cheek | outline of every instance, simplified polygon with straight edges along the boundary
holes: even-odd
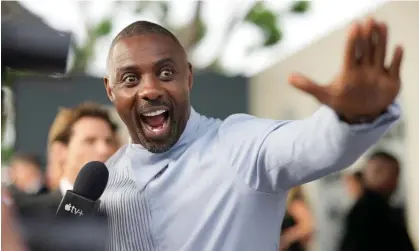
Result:
[[[189,89],[184,87],[174,87],[170,88],[167,88],[167,91],[171,98],[176,102],[178,106],[187,105],[189,104]]]
[[[17,176],[21,179],[24,180],[26,180],[27,181],[31,179],[32,173],[30,172],[25,171],[27,172],[23,172]]]
[[[87,150],[89,149],[84,149],[86,148],[81,146],[76,149],[74,149],[68,153],[67,159],[70,161],[76,162],[82,158],[80,157],[82,157],[88,153],[82,150]]]
[[[115,101],[114,99],[113,103],[117,112],[119,116],[124,122],[127,125],[132,123],[132,118],[131,113],[135,103],[135,98],[133,97],[126,97],[116,96]]]
[[[94,153],[94,151],[92,147],[91,147],[87,144],[79,144],[78,146],[70,150],[68,154],[67,159],[71,164],[72,168],[82,168],[82,166],[88,162]]]

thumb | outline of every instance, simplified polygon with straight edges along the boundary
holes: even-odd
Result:
[[[300,74],[291,74],[289,77],[288,81],[295,87],[313,96],[322,103],[326,103],[325,102],[328,96],[326,88],[319,85],[315,83],[315,82]]]

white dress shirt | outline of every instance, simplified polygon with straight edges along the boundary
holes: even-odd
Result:
[[[388,108],[388,111],[371,124],[349,125],[339,120],[334,111],[327,107],[322,107],[313,115],[307,119],[295,121],[281,121],[257,118],[246,114],[232,115],[223,121],[202,116],[192,110],[191,115],[184,132],[174,147],[165,153],[155,154],[149,152],[140,145],[128,144],[121,148],[107,163],[110,173],[109,181],[102,198],[101,210],[108,216],[110,230],[108,250],[178,251],[278,251],[281,224],[285,211],[287,192],[290,188],[319,178],[347,167],[357,160],[368,148],[374,144],[400,116],[399,106],[395,104]]]
[[[73,188],[73,184],[69,182],[67,178],[62,178],[60,181],[59,187],[60,187],[61,194],[64,196],[67,190],[72,190]]]

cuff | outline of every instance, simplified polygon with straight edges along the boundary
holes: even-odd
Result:
[[[382,126],[389,125],[397,121],[401,116],[401,110],[400,105],[397,103],[399,102],[395,102],[389,106],[378,118],[373,121],[369,123],[349,124],[345,122],[341,121],[341,123],[343,123],[350,127],[351,131],[362,131],[380,127]]]

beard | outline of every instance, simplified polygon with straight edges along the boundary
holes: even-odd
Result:
[[[163,153],[169,150],[176,144],[180,137],[179,128],[179,123],[171,117],[169,117],[169,121],[166,123],[169,123],[170,129],[169,133],[165,138],[161,139],[156,139],[148,138],[145,136],[144,129],[142,128],[137,128],[137,135],[141,145],[149,151],[153,153]]]
[[[173,104],[169,102],[157,101],[151,101],[153,102],[148,102],[138,107],[132,115],[132,118],[134,122],[136,135],[135,136],[137,143],[140,144],[149,151],[153,153],[162,153],[168,151],[176,144],[184,130],[185,129],[188,117],[184,116],[184,112],[176,112]],[[144,111],[155,111],[158,115],[152,116],[153,114],[148,117],[147,113]],[[156,121],[163,121],[162,117],[164,117],[164,123],[157,123],[161,126],[153,127],[152,125],[156,126]],[[161,113],[162,109],[166,112]],[[183,108],[182,106],[177,108]],[[149,120],[154,120],[154,122]]]

